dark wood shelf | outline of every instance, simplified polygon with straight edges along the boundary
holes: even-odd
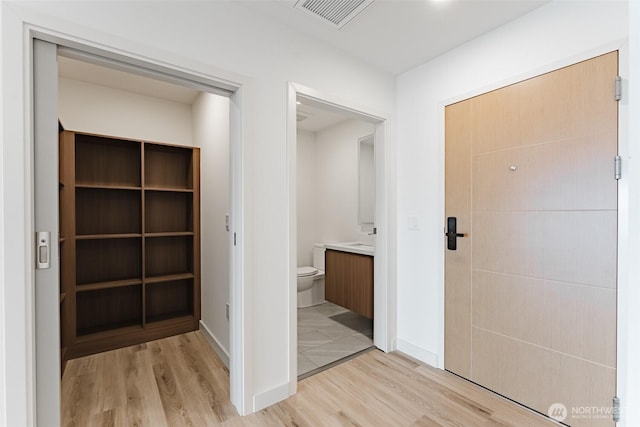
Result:
[[[128,279],[96,283],[76,285],[76,292],[84,292],[100,290],[105,289],[110,289],[122,287],[141,285],[142,284],[142,280],[138,278]]]
[[[178,274],[175,274],[158,276],[146,277],[144,280],[146,284],[150,284],[181,280],[192,279],[194,278],[194,274],[190,273],[182,273]]]
[[[142,322],[130,322],[123,324],[115,325],[114,329],[94,328],[87,328],[82,331],[84,333],[78,335],[75,343],[82,344],[91,341],[97,341],[111,338],[116,336],[139,332],[143,331]]]
[[[186,311],[178,311],[174,312],[165,313],[161,315],[152,316],[148,316],[145,323],[156,323],[166,321],[164,322],[169,322],[175,320],[182,320],[193,319],[192,315]]]
[[[197,330],[200,312],[200,152],[198,148],[170,145],[62,130],[60,134],[59,182],[67,185],[59,188],[61,234],[66,238],[66,244],[60,245],[61,259],[61,318],[61,348],[67,348],[66,359],[79,357],[190,331]]]
[[[69,349],[67,356],[69,358],[75,358],[84,356],[98,352],[134,345],[169,336],[189,332],[198,329],[198,319],[191,315],[177,317],[145,324],[144,328],[141,323],[110,330],[97,331],[90,334],[81,335],[76,338],[76,345]]]
[[[149,233],[145,233],[145,237],[153,238],[156,237],[170,237],[189,236],[193,236],[194,234],[195,233],[188,231],[184,231],[186,232],[169,232]]]
[[[150,187],[148,186],[144,188],[145,191],[154,192],[168,192],[187,193],[192,193],[195,191],[192,189],[181,188],[163,187]]]
[[[86,328],[81,328],[77,330],[78,337],[89,337],[92,339],[96,339],[99,335],[103,335],[107,337],[119,333],[125,333],[133,329],[137,330],[142,329],[141,322],[136,320],[137,321],[131,321],[112,323]]]
[[[135,186],[114,185],[100,184],[82,184],[76,183],[75,188],[95,189],[118,190],[122,190],[141,191],[143,187]]]
[[[82,235],[77,235],[75,240],[90,240],[111,239],[123,239],[138,238],[142,237],[142,234],[136,233],[126,233],[122,234],[104,234]]]
[[[170,316],[166,315],[162,316],[151,316],[147,317],[147,323],[151,323],[150,328],[171,328],[175,325],[179,325],[181,324],[186,325],[199,321],[193,315],[189,314],[181,314],[176,312]]]
[[[74,334],[71,330],[70,325],[74,318],[73,309],[74,311],[72,294],[75,281],[75,259],[71,256],[75,243],[73,238],[75,225],[74,220],[75,206],[73,202],[75,198],[75,190],[74,186],[75,180],[74,170],[75,158],[75,142],[69,133],[63,132],[60,125],[58,166],[59,176],[59,223],[60,231],[59,240],[60,268],[59,272],[60,278],[59,282],[60,346],[61,376],[64,372],[68,356],[68,347]]]

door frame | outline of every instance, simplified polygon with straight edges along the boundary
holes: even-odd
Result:
[[[287,195],[289,231],[288,235],[289,273],[289,316],[290,370],[289,393],[294,394],[297,389],[297,207],[297,165],[296,161],[297,145],[296,115],[297,107],[296,101],[299,96],[312,104],[374,124],[376,198],[375,205],[375,225],[377,229],[374,257],[374,345],[385,352],[394,351],[396,344],[396,287],[394,278],[396,261],[394,240],[395,232],[394,214],[395,204],[394,194],[390,192],[393,169],[390,161],[392,157],[392,149],[388,136],[388,129],[391,115],[374,110],[340,98],[331,94],[304,86],[298,83],[288,82],[287,94]]]
[[[237,245],[230,247],[230,383],[231,401],[241,415],[252,412],[253,387],[252,372],[250,312],[247,281],[244,272],[245,264],[244,260],[248,245],[245,233],[245,182],[243,122],[246,114],[245,97],[247,82],[240,76],[232,75],[225,78],[203,73],[139,55],[132,52],[74,37],[49,29],[22,22],[24,45],[20,53],[24,63],[19,77],[25,84],[20,88],[23,102],[21,140],[26,142],[23,146],[23,163],[15,165],[23,170],[23,182],[15,183],[25,189],[25,203],[17,209],[24,220],[21,239],[25,242],[23,258],[16,267],[22,269],[25,305],[24,309],[26,358],[23,373],[26,378],[23,399],[26,395],[25,425],[36,425],[38,408],[36,393],[41,394],[42,390],[38,389],[36,374],[36,349],[37,341],[35,299],[35,251],[31,243],[35,232],[34,215],[34,140],[33,125],[34,89],[31,76],[34,64],[33,41],[38,39],[84,54],[101,57],[118,63],[124,67],[146,70],[151,75],[165,78],[170,81],[188,82],[204,91],[230,94],[230,184],[231,231],[238,234]],[[54,352],[59,360],[59,349]],[[11,358],[7,356],[7,362],[11,363]]]
[[[629,336],[634,325],[640,324],[640,313],[627,303],[632,294],[631,272],[634,262],[634,255],[640,252],[640,242],[636,242],[629,234],[630,218],[640,218],[640,209],[629,202],[631,194],[629,190],[631,174],[626,172],[631,166],[629,162],[633,153],[628,134],[630,121],[628,100],[629,62],[629,41],[625,39],[582,52],[496,82],[440,101],[438,105],[438,155],[439,167],[438,186],[440,190],[441,224],[445,224],[446,218],[445,209],[445,155],[445,106],[452,104],[550,72],[614,51],[618,50],[618,74],[623,78],[622,97],[618,104],[618,153],[622,159],[622,178],[618,182],[618,218],[617,309],[617,343],[616,392],[619,397],[624,397],[629,382],[627,378],[627,366],[632,359],[630,356],[632,352],[626,340],[619,338]],[[443,245],[440,254],[438,275],[439,343],[438,368],[444,369],[445,327],[445,285],[444,270],[445,250]],[[624,412],[625,404],[623,400],[622,407]]]

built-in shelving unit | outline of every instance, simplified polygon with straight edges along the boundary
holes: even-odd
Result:
[[[60,346],[61,372],[63,372],[66,366],[68,349],[70,320],[69,315],[70,309],[72,288],[68,279],[71,267],[69,256],[70,251],[74,243],[66,237],[70,234],[71,230],[70,223],[75,214],[67,209],[62,209],[62,207],[68,204],[71,198],[71,190],[72,186],[65,186],[65,182],[70,178],[69,165],[66,159],[66,153],[67,147],[64,140],[65,133],[59,123],[59,154],[58,158],[59,180],[59,204],[61,208],[59,214],[59,251],[61,260],[60,265],[60,291],[59,295],[60,311]]]
[[[63,131],[60,138],[61,248],[61,296],[61,307],[62,347],[68,359],[197,329],[200,314],[199,149]]]

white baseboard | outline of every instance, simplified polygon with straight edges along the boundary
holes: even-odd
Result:
[[[217,356],[221,359],[225,366],[229,369],[229,353],[219,342],[207,327],[202,321],[199,322],[200,330],[202,331],[203,335],[211,346]]]
[[[261,410],[267,407],[277,403],[288,398],[289,394],[290,385],[291,384],[287,383],[262,393],[258,394],[254,396],[254,411],[256,412]]]
[[[408,342],[398,339],[397,342],[397,350],[406,354],[422,362],[437,368],[438,366],[438,354],[414,345]]]

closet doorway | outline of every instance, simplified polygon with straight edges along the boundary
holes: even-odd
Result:
[[[38,419],[60,420],[60,377],[66,359],[187,331],[198,329],[231,372],[231,398],[237,406],[240,400],[238,368],[242,365],[233,359],[239,332],[237,319],[230,318],[230,304],[238,302],[238,284],[239,248],[233,236],[241,222],[238,136],[230,135],[232,115],[231,88],[214,87],[180,73],[141,67],[34,39],[35,204],[36,229],[49,231],[48,239],[37,252],[39,261],[49,261],[36,270],[36,403]],[[72,246],[72,263],[59,253]],[[60,281],[71,267],[75,280]],[[148,325],[156,331],[145,337],[141,332]],[[207,239],[207,245],[200,245],[200,236]]]

